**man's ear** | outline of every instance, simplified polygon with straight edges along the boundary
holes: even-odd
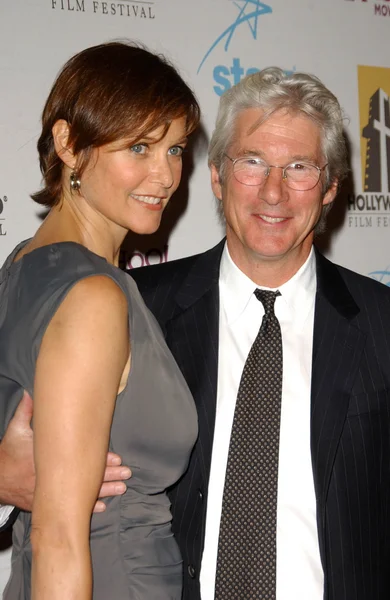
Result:
[[[331,183],[327,191],[324,196],[322,203],[324,206],[329,204],[333,202],[337,194],[338,190],[338,179],[334,179]]]
[[[215,196],[218,200],[222,200],[222,187],[219,174],[214,164],[210,164],[211,178],[211,184],[213,192]]]
[[[75,162],[75,157],[71,148],[68,143],[70,130],[69,125],[64,119],[59,119],[61,120],[56,121],[52,128],[52,132],[55,149],[59,158],[63,161],[65,165],[74,170]]]

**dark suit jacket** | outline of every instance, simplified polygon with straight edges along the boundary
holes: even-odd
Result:
[[[324,599],[329,600],[390,600],[390,290],[384,285],[335,265],[317,253],[317,287],[314,330],[311,405],[311,452],[317,504],[317,522],[321,556],[325,579]],[[214,426],[217,382],[219,310],[218,276],[223,241],[218,246],[202,254],[164,264],[131,271],[147,304],[161,325],[168,344],[186,379],[195,399],[199,420],[199,436],[186,473],[171,491],[173,527],[184,558],[184,600],[199,600],[199,574],[204,538],[206,506]]]

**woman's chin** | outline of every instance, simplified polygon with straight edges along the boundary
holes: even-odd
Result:
[[[149,235],[153,234],[158,231],[158,230],[160,226],[161,220],[158,220],[160,221],[153,224],[146,224],[135,227],[132,227],[129,231],[135,234],[140,235]]]

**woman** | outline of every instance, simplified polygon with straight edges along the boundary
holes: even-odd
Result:
[[[199,121],[199,107],[192,93],[172,66],[163,59],[141,48],[121,43],[108,43],[85,50],[68,61],[55,82],[43,112],[43,127],[38,147],[45,188],[31,197],[51,210],[34,237],[15,248],[0,272],[0,388],[3,398],[11,398],[6,408],[5,428],[25,387],[34,397],[34,448],[36,483],[32,515],[21,512],[14,528],[12,574],[4,595],[5,600],[74,600],[177,599],[181,597],[181,557],[171,532],[169,502],[164,490],[176,481],[184,471],[196,436],[196,413],[190,393],[153,317],[145,306],[132,279],[117,268],[120,246],[129,230],[142,234],[156,232],[164,209],[180,181],[183,151],[188,137]],[[125,495],[108,499],[106,512],[90,518],[102,479],[107,449],[120,454],[133,468]]]

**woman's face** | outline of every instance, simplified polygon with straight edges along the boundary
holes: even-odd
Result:
[[[164,127],[158,128],[134,145],[124,148],[122,140],[108,144],[94,150],[88,165],[81,178],[80,194],[93,212],[111,228],[129,230],[139,234],[147,234],[155,232],[159,227],[163,211],[180,182],[182,167],[182,154],[187,142],[185,123],[185,117],[173,120],[164,138],[159,140]]]

